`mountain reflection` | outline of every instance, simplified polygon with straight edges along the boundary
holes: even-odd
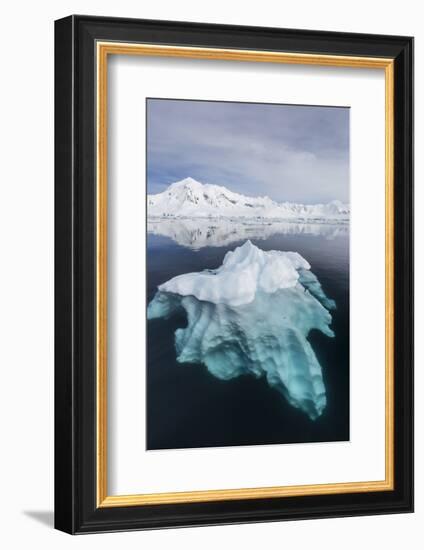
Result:
[[[321,236],[330,240],[340,236],[348,235],[349,229],[349,223],[302,223],[282,221],[273,221],[237,220],[229,218],[212,219],[200,218],[157,218],[149,217],[147,223],[147,228],[149,233],[170,238],[180,245],[195,250],[208,246],[214,247],[231,245],[233,243],[250,239],[266,239],[278,234],[293,235],[310,235]]]

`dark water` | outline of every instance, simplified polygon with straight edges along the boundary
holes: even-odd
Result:
[[[305,413],[289,404],[281,394],[267,384],[266,379],[245,375],[226,381],[214,377],[203,364],[181,364],[177,362],[174,341],[175,329],[186,326],[186,319],[182,316],[175,316],[168,320],[158,319],[147,321],[147,449],[183,448],[329,441],[344,441],[349,439],[349,236],[346,230],[330,237],[326,234],[277,234],[264,239],[251,238],[252,243],[264,250],[289,250],[299,252],[311,265],[311,269],[318,278],[327,296],[335,300],[337,307],[332,313],[335,338],[330,338],[317,331],[310,332],[309,339],[322,369],[327,398],[327,405],[322,415],[316,420],[311,420]],[[196,250],[178,244],[170,238],[149,233],[147,252],[148,277],[147,282],[148,302],[153,298],[158,285],[179,274],[220,267],[226,252],[242,244],[244,240],[220,247],[207,246]]]

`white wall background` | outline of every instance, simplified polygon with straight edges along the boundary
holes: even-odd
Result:
[[[72,13],[181,20],[358,32],[414,35],[416,39],[416,200],[418,215],[424,197],[421,183],[424,169],[421,152],[424,148],[423,121],[424,73],[424,30],[419,2],[412,0],[376,2],[357,0],[346,3],[327,0],[283,3],[270,0],[250,4],[244,0],[203,2],[188,0],[141,3],[128,0],[28,1],[15,0],[2,8],[0,83],[0,259],[0,365],[2,376],[0,387],[0,544],[5,548],[113,548],[117,545],[128,548],[232,548],[274,547],[355,550],[359,547],[393,549],[401,547],[422,548],[424,513],[424,477],[421,466],[424,458],[424,403],[421,398],[424,376],[421,367],[424,357],[422,332],[424,328],[422,279],[424,275],[423,239],[424,218],[417,215],[416,228],[416,338],[416,514],[405,515],[278,523],[72,537],[52,530],[53,482],[53,85],[53,20]]]

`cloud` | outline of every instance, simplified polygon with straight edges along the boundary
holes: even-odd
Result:
[[[279,201],[324,202],[335,199],[349,201],[349,108],[339,108],[194,101],[166,100],[149,99],[147,105],[148,188],[151,193],[160,192],[171,182],[190,176],[204,182],[227,186],[232,190],[250,195],[267,195]]]

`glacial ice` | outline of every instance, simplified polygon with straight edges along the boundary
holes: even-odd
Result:
[[[178,276],[162,285],[148,307],[147,315],[149,320],[168,318],[180,310],[187,316],[187,327],[175,330],[175,344],[178,363],[203,363],[212,375],[224,381],[248,373],[258,378],[265,376],[269,385],[281,393],[292,406],[301,410],[314,420],[321,415],[326,406],[326,393],[321,366],[308,339],[310,331],[315,329],[330,337],[335,336],[330,326],[332,319],[329,309],[335,309],[335,303],[326,296],[316,276],[311,272],[308,262],[295,252],[263,251],[248,241],[244,245],[227,254],[221,267],[216,270]]]
[[[215,270],[209,270],[198,273],[189,273],[178,276],[159,286],[160,291],[186,296],[191,295],[203,301],[209,301],[217,304],[222,303],[234,306],[246,304],[254,300],[257,291],[262,291],[266,293],[273,293],[279,289],[294,287],[299,279],[299,269],[309,270],[311,265],[296,252],[264,251],[253,245],[249,239],[241,246],[225,255],[222,266]]]

